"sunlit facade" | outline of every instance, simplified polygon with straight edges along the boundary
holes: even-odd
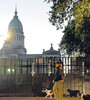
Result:
[[[3,45],[3,46],[0,51],[0,58],[6,58],[15,57],[19,57],[19,55],[26,54],[26,48],[24,46],[24,37],[25,39],[24,35],[22,23],[20,21],[17,15],[17,10],[15,10],[15,14],[13,18],[10,22],[8,28],[8,34],[6,39]]]

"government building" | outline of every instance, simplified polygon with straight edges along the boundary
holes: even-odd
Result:
[[[33,69],[34,71],[34,73],[48,73],[49,69],[51,74],[52,73],[56,72],[55,71],[55,69],[54,69],[56,61],[59,61],[60,59],[60,51],[58,50],[54,50],[53,47],[52,43],[51,46],[49,50],[47,50],[43,49],[43,52],[40,54],[27,54],[27,49],[25,47],[24,43],[25,37],[23,29],[23,26],[17,15],[17,9],[15,9],[15,13],[13,18],[10,22],[8,28],[8,32],[7,32],[8,34],[6,39],[3,45],[3,46],[0,51],[0,68],[2,69],[0,73],[3,74],[24,73],[31,73]],[[50,63],[50,68],[48,68],[48,67]],[[31,67],[34,66],[34,68]],[[52,65],[52,69],[51,67]]]

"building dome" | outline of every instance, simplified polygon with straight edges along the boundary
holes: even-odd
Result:
[[[15,16],[14,17],[9,24],[8,31],[14,31],[18,32],[23,33],[23,28],[22,24],[18,18],[17,13],[17,11],[15,11]]]

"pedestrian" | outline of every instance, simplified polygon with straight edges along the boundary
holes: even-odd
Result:
[[[63,73],[63,67],[61,62],[57,62],[55,66],[57,69],[56,76],[55,74],[55,79],[53,81],[54,84],[53,89],[54,96],[56,100],[63,100],[63,77],[62,79]]]

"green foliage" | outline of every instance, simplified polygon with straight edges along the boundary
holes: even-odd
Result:
[[[66,26],[64,31],[64,35],[60,44],[60,48],[64,51],[65,49],[68,54],[72,54],[74,52],[78,52],[83,53],[87,56],[90,55],[90,0],[44,0],[48,2],[48,3],[52,3],[51,10],[49,13],[50,13],[50,17],[49,19],[51,23],[57,27],[57,29],[62,28],[65,21],[68,21],[68,25]]]
[[[44,0],[47,1],[48,3],[52,2],[51,11],[49,12],[50,14],[50,18],[49,19],[51,23],[57,27],[57,29],[62,28],[63,24],[65,21],[66,20],[70,21],[70,19],[71,21],[73,16],[75,19],[75,29],[77,32],[78,28],[81,28],[83,24],[84,20],[84,17],[90,17],[90,0]]]
[[[74,11],[73,15],[75,18],[75,29],[78,30],[78,27],[82,27],[83,23],[84,23],[84,19],[85,17],[89,18],[90,16],[90,4],[89,0],[80,0],[82,1],[78,2],[78,4],[74,4]]]
[[[67,54],[72,54],[74,52],[80,52],[82,55],[83,53],[87,56],[90,55],[90,32],[89,34],[90,30],[90,18],[86,18],[88,17],[84,18],[84,22],[81,28],[79,28],[79,31],[76,31],[75,28],[75,20],[72,21],[67,24],[69,25],[66,26],[64,31],[63,32],[64,34],[61,42],[60,45],[61,50],[66,50]]]

